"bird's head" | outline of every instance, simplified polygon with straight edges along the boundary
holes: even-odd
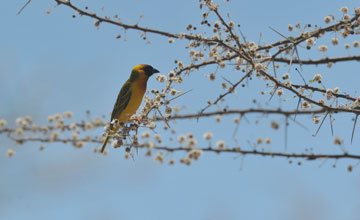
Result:
[[[151,65],[144,64],[140,64],[140,65],[135,66],[132,71],[133,74],[134,72],[139,74],[145,76],[149,77],[155,73],[159,73],[159,71],[151,66]]]

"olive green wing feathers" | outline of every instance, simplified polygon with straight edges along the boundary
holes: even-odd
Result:
[[[119,116],[129,103],[131,96],[131,84],[128,80],[122,87],[120,91],[115,104],[113,110],[111,117],[111,121],[114,119],[118,118]]]

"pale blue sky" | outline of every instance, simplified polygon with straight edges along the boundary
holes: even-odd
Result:
[[[93,153],[94,145],[88,145],[80,150],[68,145],[57,144],[47,145],[43,152],[39,152],[39,143],[31,143],[16,148],[16,155],[10,159],[6,155],[7,149],[14,144],[1,136],[0,153],[0,219],[10,220],[25,219],[191,219],[254,219],[258,220],[299,219],[359,219],[360,178],[358,168],[351,173],[346,172],[346,167],[356,161],[337,161],[337,168],[331,168],[335,161],[327,161],[322,166],[322,161],[309,162],[300,160],[304,165],[289,164],[287,160],[247,156],[244,160],[236,155],[225,155],[205,154],[189,167],[179,163],[172,166],[157,163],[144,156],[145,151],[140,150],[133,160],[125,160],[123,149],[111,150],[107,158]],[[44,12],[54,6],[54,0],[33,0],[20,16],[15,16],[25,1],[5,1],[0,9],[1,26],[0,43],[0,118],[8,119],[10,126],[17,117],[31,115],[39,124],[46,123],[47,116],[56,113],[71,110],[79,121],[86,118],[85,111],[90,110],[94,116],[106,115],[112,109],[117,93],[134,65],[141,63],[151,64],[165,74],[173,68],[175,58],[189,63],[188,52],[184,48],[186,42],[178,40],[171,46],[164,37],[149,34],[150,45],[141,39],[137,31],[127,31],[126,41],[115,39],[116,35],[124,33],[116,27],[102,24],[98,30],[93,25],[93,20],[83,17],[72,18],[73,11],[61,5],[48,15]],[[271,42],[282,38],[267,28],[270,26],[283,33],[287,33],[287,25],[299,22],[324,25],[323,18],[329,14],[340,15],[339,8],[345,4],[352,10],[358,6],[355,1],[326,0],[310,1],[285,0],[265,1],[233,1],[229,3],[221,2],[220,12],[229,12],[232,20],[241,24],[241,29],[249,40],[258,41],[260,31],[264,41]],[[73,3],[82,6],[87,5],[97,13],[103,6],[107,16],[118,13],[123,22],[134,24],[143,13],[140,25],[177,33],[183,32],[189,23],[198,25],[202,17],[197,0],[175,1],[156,0],[152,1],[90,1],[80,0]],[[342,153],[333,145],[328,120],[316,138],[311,136],[317,127],[311,123],[311,117],[303,117],[304,124],[308,127],[309,132],[294,124],[290,124],[288,152],[304,152],[305,148],[313,148],[315,152]],[[221,90],[218,83],[208,83],[204,75],[216,70],[215,66],[198,70],[188,77],[177,89],[185,91],[193,88],[191,94],[176,100],[177,104],[186,106],[189,111],[196,111],[205,106],[207,99],[214,99]],[[338,64],[332,69],[303,67],[304,76],[309,79],[317,72],[322,72],[325,76],[324,84],[332,88],[339,86],[354,96],[358,96],[357,89],[360,78],[354,74],[360,64],[354,62],[345,64]],[[249,116],[250,124],[242,121],[237,138],[241,146],[249,147],[247,140],[253,142],[260,136],[274,138],[271,147],[274,151],[284,151],[283,131],[274,131],[268,128],[272,118],[284,123],[284,118]],[[244,109],[256,106],[250,102],[254,98],[263,101],[268,99],[260,96],[264,83],[252,81],[248,88],[241,88],[230,99],[234,107]],[[359,153],[360,136],[356,135],[354,145],[348,146],[352,123],[350,115],[338,116],[335,125],[335,135],[344,138],[346,148],[355,153]],[[201,141],[203,132],[219,125],[211,119],[189,122],[181,122],[173,126],[181,133],[193,132]],[[235,144],[231,138],[234,128],[232,117],[224,118],[223,128],[212,130],[216,139],[226,139],[231,144]],[[339,46],[329,51],[329,56],[349,54]],[[148,87],[161,89],[161,85],[154,78],[149,81]],[[223,75],[230,79],[238,78],[230,68]],[[166,139],[170,137],[168,132],[158,129],[159,133]],[[309,54],[319,58],[323,55],[315,50]],[[183,157],[186,153],[175,153],[173,158]],[[353,55],[360,54],[357,49],[348,51]],[[274,99],[271,105],[278,106],[278,99]],[[166,154],[166,161],[173,157]]]

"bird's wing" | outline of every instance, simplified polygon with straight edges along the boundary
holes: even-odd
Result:
[[[122,112],[127,106],[130,100],[131,96],[131,83],[127,81],[122,87],[117,98],[117,100],[114,106],[113,111],[111,117],[111,121],[114,119],[118,118],[119,116]]]

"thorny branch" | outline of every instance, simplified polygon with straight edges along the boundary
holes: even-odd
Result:
[[[314,65],[325,64],[342,62],[353,61],[360,61],[360,56],[349,56],[345,57],[341,57],[329,58],[327,57],[322,59],[308,60],[299,60],[295,59],[291,60],[284,58],[274,58],[273,60],[276,62],[286,63],[290,64],[290,62],[294,64],[310,65]]]
[[[220,149],[208,147],[206,148],[196,148],[176,147],[158,146],[156,145],[150,146],[147,144],[140,144],[133,147],[144,148],[150,150],[160,150],[170,152],[184,151],[189,152],[196,150],[204,152],[225,153],[232,153],[244,155],[255,155],[271,157],[297,158],[302,158],[307,160],[326,159],[353,159],[360,160],[360,155],[346,154],[348,153],[340,154],[326,154],[304,153],[291,153],[273,152],[269,152],[254,150],[243,150],[239,147],[237,147],[226,149]],[[69,139],[56,139],[51,142],[68,143],[75,143],[79,141],[91,143],[102,143],[102,141],[95,139],[81,139],[77,140]],[[21,142],[49,142],[49,139],[35,138],[24,138],[22,139],[14,139],[14,141]],[[130,145],[124,145],[126,147]]]
[[[312,49],[316,42],[328,33],[340,34],[345,38],[350,35],[360,35],[360,8],[355,9],[355,14],[347,14],[348,9],[342,9],[343,17],[338,19],[327,16],[325,20],[326,24],[335,23],[322,28],[296,25],[300,33],[296,36],[286,36],[271,28],[285,39],[268,44],[258,45],[252,41],[247,41],[241,30],[236,30],[234,21],[227,21],[218,10],[219,6],[210,0],[200,0],[200,8],[207,8],[208,12],[203,14],[204,19],[201,24],[213,29],[209,33],[195,34],[191,32],[191,24],[187,29],[190,33],[175,33],[144,27],[137,24],[132,25],[121,22],[117,15],[112,18],[108,16],[103,17],[89,11],[87,6],[84,10],[67,0],[54,0],[56,4],[68,7],[75,11],[81,16],[85,16],[95,19],[94,26],[105,23],[126,29],[138,30],[144,33],[150,33],[161,36],[190,41],[186,49],[190,49],[191,64],[185,65],[179,61],[176,68],[169,73],[169,77],[161,76],[157,78],[159,82],[167,82],[161,92],[153,91],[154,98],[147,97],[145,105],[141,111],[139,122],[131,125],[136,132],[139,127],[155,128],[154,122],[164,121],[168,123],[169,121],[227,115],[261,114],[266,115],[274,114],[283,115],[287,122],[289,118],[295,121],[296,115],[312,115],[315,123],[321,122],[317,114],[322,114],[323,118],[317,131],[318,132],[329,114],[331,129],[334,113],[349,113],[355,115],[355,122],[353,127],[351,141],[353,139],[357,118],[359,114],[360,98],[355,98],[344,91],[340,92],[336,89],[325,88],[322,84],[322,77],[320,73],[307,83],[299,71],[303,81],[299,83],[294,83],[289,80],[289,75],[284,74],[282,79],[276,75],[279,64],[288,65],[290,71],[294,65],[316,65],[325,64],[329,67],[339,62],[360,61],[360,56],[356,55],[352,56],[326,57],[327,46],[319,46],[318,50],[324,53],[325,57],[316,59],[301,59],[298,52],[300,48]],[[232,85],[226,91],[221,93],[214,101],[209,101],[207,106],[198,113],[182,114],[173,111],[171,105],[174,98],[168,96],[181,93],[175,90],[174,86],[182,82],[184,76],[200,68],[209,66],[214,65],[224,68],[229,65],[242,74],[233,82],[225,80]],[[293,111],[278,109],[266,109],[262,108],[241,110],[234,108],[209,112],[204,112],[214,106],[219,106],[224,97],[234,93],[237,88],[246,79],[255,77],[264,82],[266,87],[271,88],[270,101],[274,95],[283,96],[283,89],[293,96],[287,100],[299,100]],[[20,144],[32,141],[73,143],[76,147],[80,142],[95,143],[100,143],[102,138],[94,138],[90,136],[82,140],[76,135],[69,139],[49,136],[51,132],[59,131],[87,131],[94,128],[103,127],[107,124],[101,119],[88,122],[66,124],[58,117],[56,125],[44,126],[38,126],[30,121],[21,123],[19,128],[11,129],[0,125],[0,134],[7,134],[10,139]],[[138,144],[137,137],[131,137],[131,143],[124,143],[123,146],[134,146],[169,152],[180,151],[186,151],[190,153],[195,150],[215,152],[226,152],[288,158],[301,158],[312,160],[323,158],[341,159],[343,158],[360,159],[360,156],[346,153],[342,154],[293,154],[277,152],[277,153],[253,150],[244,150],[237,147],[232,149],[224,148],[224,144],[220,144],[218,148],[173,147],[142,144]],[[35,137],[22,136],[24,132],[42,133],[45,137]],[[218,20],[213,25],[207,20],[212,12]],[[162,117],[154,116],[150,118],[150,112],[155,109]],[[327,98],[318,100],[317,93]],[[354,47],[359,47],[360,42],[354,41]],[[341,145],[343,141],[339,139],[334,143]],[[268,68],[271,64],[273,68],[273,75]],[[318,86],[310,85],[314,81],[318,82]],[[342,99],[345,103],[338,104],[338,99]],[[160,111],[160,107],[165,107],[164,114]],[[209,80],[214,80],[216,76],[211,76]],[[334,39],[333,44],[337,44],[338,40]],[[289,32],[295,27],[290,26]],[[205,56],[204,52],[208,52],[208,57]],[[288,117],[294,114],[294,118]],[[287,126],[285,140],[287,138]],[[240,40],[239,34],[243,37]]]
[[[229,109],[225,111],[216,111],[199,114],[195,114],[179,115],[175,114],[172,116],[167,118],[167,121],[179,120],[212,117],[220,115],[238,115],[255,114],[274,115],[272,114],[288,116],[293,115],[312,115],[317,114],[326,113],[326,109],[312,110],[291,111],[287,111],[279,109],[275,110],[269,109],[247,109],[243,110]],[[98,118],[90,123],[88,122],[64,124],[60,127],[55,125],[42,126],[34,125],[36,124],[31,124],[21,127],[22,131],[42,132],[46,133],[50,131],[57,130],[59,129],[65,131],[69,131],[74,130],[75,127],[79,128],[83,130],[88,130],[87,127],[90,127],[91,129],[99,127],[100,128],[104,127],[108,123],[105,123],[102,119]],[[15,133],[17,129],[5,128],[0,128],[0,134],[5,133]],[[164,121],[163,117],[157,117],[152,120],[157,121]]]

